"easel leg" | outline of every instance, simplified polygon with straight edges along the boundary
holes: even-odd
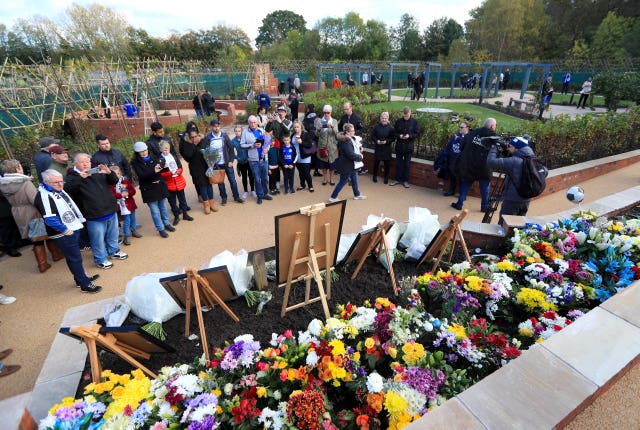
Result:
[[[290,261],[285,289],[282,307],[281,310],[281,317],[285,316],[288,303],[289,294],[290,294],[293,275],[294,270],[301,237],[301,232],[296,232]]]
[[[314,277],[316,281],[318,288],[321,301],[325,315],[327,319],[330,317],[330,314],[325,293],[321,276],[314,249],[310,249],[310,256],[313,269]],[[330,275],[329,271],[330,267],[327,267],[326,272],[328,277]]]
[[[194,291],[193,290],[194,295],[196,310],[196,314],[197,314],[201,340],[206,362],[209,362],[209,353],[203,319],[200,297],[197,284],[193,283]]]
[[[92,377],[93,383],[101,383],[101,375],[102,371],[101,364],[98,357],[95,339],[87,337],[84,338],[89,353]]]
[[[331,297],[331,274],[332,260],[331,249],[330,224],[325,222],[325,263],[326,271],[325,269],[326,277],[325,282],[326,288],[325,292],[328,299],[332,298]]]
[[[382,242],[387,259],[392,286],[393,291],[396,296],[398,295],[395,277],[394,271],[393,267],[389,248],[388,243],[384,229],[381,229]]]

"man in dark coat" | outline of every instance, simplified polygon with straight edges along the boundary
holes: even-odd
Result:
[[[475,130],[467,134],[463,140],[461,152],[456,170],[456,175],[460,182],[460,192],[458,201],[450,204],[456,209],[461,210],[469,190],[474,181],[478,181],[480,186],[481,200],[481,211],[485,212],[488,208],[489,204],[489,191],[492,172],[487,165],[487,160],[488,150],[481,140],[486,137],[496,136],[495,132],[497,124],[495,118],[487,118],[484,123],[483,127]]]
[[[93,154],[91,158],[91,163],[92,167],[96,167],[101,164],[108,166],[116,165],[120,168],[123,175],[132,180],[130,164],[121,151],[112,148],[109,140],[104,134],[97,134],[95,137],[98,148],[98,151]]]
[[[409,188],[410,186],[408,181],[411,158],[414,151],[414,144],[420,133],[420,128],[416,119],[411,117],[411,110],[408,106],[403,108],[403,116],[397,120],[394,127],[394,131],[396,138],[395,150],[396,156],[396,168],[395,179],[388,184],[392,186],[402,183],[405,188]]]
[[[97,172],[91,170],[91,163],[89,154],[80,153],[74,157],[74,167],[66,177],[64,188],[78,206],[85,218],[95,264],[102,269],[110,269],[113,265],[107,258],[125,259],[129,256],[120,250],[118,244],[118,237],[119,233],[116,212],[117,205],[116,200],[111,191],[110,186],[118,182],[117,176],[105,164],[100,164],[97,168]]]

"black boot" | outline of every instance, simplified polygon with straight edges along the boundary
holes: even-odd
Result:
[[[194,219],[189,215],[187,211],[184,211],[183,214],[183,220],[189,221],[193,221]]]
[[[174,214],[173,226],[178,225],[180,221],[179,215],[176,215]]]

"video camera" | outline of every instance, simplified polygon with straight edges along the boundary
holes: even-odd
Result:
[[[511,156],[510,155],[507,150],[507,147],[511,138],[510,134],[500,134],[502,135],[490,136],[481,138],[481,142],[484,147],[488,150],[493,146],[497,146],[498,149],[497,154],[500,158]]]

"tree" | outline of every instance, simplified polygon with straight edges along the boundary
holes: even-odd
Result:
[[[302,16],[288,10],[277,10],[263,17],[262,24],[259,28],[258,35],[255,41],[257,46],[260,47],[284,40],[290,30],[298,30],[302,35],[306,30],[306,21]]]
[[[419,25],[417,19],[411,15],[407,14],[403,14],[400,19],[400,23],[392,30],[392,46],[397,53],[397,60],[415,60],[420,59],[421,53],[419,52],[422,41],[419,32]]]
[[[629,57],[629,54],[624,47],[625,35],[631,31],[633,27],[633,23],[632,19],[617,16],[615,12],[609,12],[600,24],[594,36],[593,41],[591,46],[595,59],[607,60],[612,62],[621,61]]]
[[[35,15],[28,20],[19,18],[13,28],[14,33],[21,39],[25,46],[29,48],[33,53],[33,60],[37,61],[41,61],[52,58],[59,45],[59,38],[56,24],[48,18],[39,15]]]
[[[321,58],[325,60],[333,60],[350,59],[354,58],[355,47],[362,41],[365,33],[365,29],[363,21],[357,13],[353,12],[349,12],[342,18],[334,18],[330,17],[320,20],[315,26],[320,38],[320,42]]]
[[[128,51],[127,30],[130,26],[124,16],[110,8],[93,3],[86,8],[81,6],[74,4],[66,10],[66,16],[63,20],[61,32],[68,43],[83,54],[96,58],[109,57],[117,58]]]
[[[387,28],[384,22],[374,20],[370,20],[366,22],[363,30],[364,32],[363,36],[353,50],[353,54],[354,58],[358,58],[370,60],[385,60],[388,56],[390,48],[389,38]]]
[[[136,29],[130,26],[127,30],[128,43],[130,55],[134,58],[152,58],[160,55],[161,51],[161,40],[151,37],[144,29]]]
[[[463,27],[454,20],[450,18],[444,17],[434,21],[430,26],[425,29],[423,38],[424,46],[423,56],[428,60],[434,60],[441,56],[448,56],[451,43],[455,40],[464,36],[464,32]]]
[[[449,53],[446,59],[447,62],[451,63],[458,62],[465,63],[470,61],[468,47],[463,38],[453,40],[449,48]]]

